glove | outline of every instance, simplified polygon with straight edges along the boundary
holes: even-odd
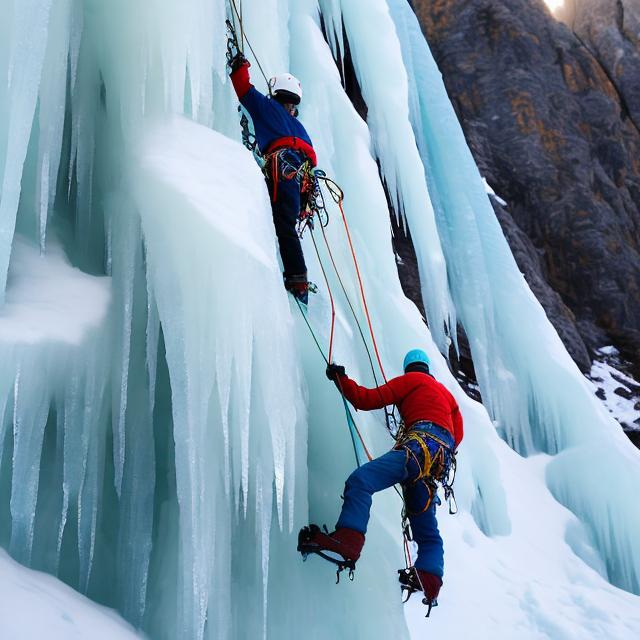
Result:
[[[248,62],[246,58],[242,52],[238,52],[232,59],[229,63],[229,66],[232,72],[236,71],[244,65],[244,64]]]
[[[344,366],[339,365],[332,363],[327,365],[326,371],[326,375],[328,379],[336,383],[340,376],[345,376],[346,374]]]

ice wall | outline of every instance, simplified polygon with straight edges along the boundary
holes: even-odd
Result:
[[[105,449],[107,376],[110,330],[109,313],[110,291],[108,279],[91,277],[70,266],[59,247],[52,245],[46,257],[40,257],[38,249],[15,237],[7,292],[0,321],[0,345],[2,364],[0,376],[0,453],[2,493],[10,498],[3,506],[2,540],[18,560],[56,571],[61,561],[63,532],[68,528],[77,541],[79,581],[85,588],[93,561],[98,512],[101,507],[102,469]],[[47,519],[41,519],[36,507],[40,481],[47,482],[53,476],[57,482],[49,497]],[[43,556],[43,548],[48,545],[51,553]],[[45,472],[42,467],[50,463],[51,467]],[[46,434],[54,434],[53,442]]]
[[[266,629],[272,516],[276,526],[291,534],[294,517],[296,472],[304,466],[305,416],[298,367],[290,337],[295,328],[281,286],[270,226],[268,199],[261,175],[251,156],[234,141],[184,120],[176,120],[151,131],[129,177],[142,220],[149,280],[165,337],[173,406],[177,491],[180,508],[179,565],[181,569],[179,627],[186,637],[202,637],[209,611],[215,606],[217,615],[209,615],[206,637],[225,637],[231,620],[233,576],[254,566],[260,567],[256,577],[262,588],[236,594],[240,601],[263,602]],[[236,538],[245,538],[249,510],[254,543],[238,550]],[[220,603],[213,598],[223,587],[230,591]],[[253,613],[260,620],[260,606]]]
[[[571,359],[519,271],[496,218],[433,59],[412,11],[400,0],[389,1],[403,48],[403,61],[414,80],[409,94],[413,126],[420,148],[443,243],[452,294],[459,317],[469,339],[484,402],[499,432],[514,449],[524,455],[545,452],[555,456],[548,469],[547,482],[554,495],[582,519],[591,531],[613,584],[640,594],[640,550],[634,539],[640,523],[640,509],[629,509],[630,488],[640,482],[640,455],[595,396]],[[624,524],[614,530],[613,522]]]
[[[333,568],[315,558],[304,565],[295,550],[296,531],[309,521],[334,524],[344,480],[355,464],[340,399],[324,376],[322,359],[282,285],[266,189],[251,155],[241,147],[235,99],[224,69],[226,3],[219,0],[156,1],[37,0],[8,3],[0,48],[0,147],[1,193],[0,260],[11,264],[5,305],[0,313],[0,407],[3,417],[0,445],[0,540],[19,560],[50,571],[97,600],[113,606],[153,638],[361,638],[423,636],[425,623],[413,604],[406,628],[394,573],[403,565],[397,495],[379,496],[355,582],[333,586]],[[635,510],[622,511],[620,497],[605,494],[583,459],[596,455],[616,488],[637,472],[639,462],[592,400],[510,258],[430,56],[405,2],[321,0],[327,44],[315,0],[242,0],[245,30],[269,75],[290,68],[305,85],[301,116],[314,141],[322,166],[345,189],[345,204],[386,373],[396,376],[405,350],[422,345],[434,360],[434,372],[457,396],[468,424],[457,484],[459,519],[441,518],[447,541],[447,577],[441,606],[431,631],[469,638],[469,620],[483,620],[492,637],[512,637],[486,613],[499,608],[520,637],[580,637],[596,628],[602,636],[625,638],[638,629],[637,598],[610,585],[607,580],[633,591],[638,572],[631,541],[640,528]],[[431,334],[400,288],[390,236],[385,187],[415,240]],[[374,384],[366,353],[334,272],[328,271],[337,306],[336,359],[364,384]],[[488,411],[465,397],[441,356],[458,319],[469,334]],[[351,258],[337,208],[331,205],[327,238],[359,321],[365,323]],[[309,319],[326,349],[330,314],[328,294],[309,234],[302,243],[319,292],[311,298]],[[358,116],[339,82],[346,34],[370,116],[366,123]],[[376,456],[392,445],[379,412],[356,416],[369,447]],[[594,600],[618,615],[589,618]],[[330,265],[326,248],[317,233],[321,262]],[[526,338],[548,346],[548,355],[527,345]],[[266,89],[252,54],[255,85]],[[475,616],[458,616],[461,601]]]

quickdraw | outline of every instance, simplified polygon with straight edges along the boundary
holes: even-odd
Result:
[[[236,31],[230,20],[227,18],[225,22],[227,30],[227,46],[226,57],[227,63],[230,67],[232,62],[239,54],[243,53],[238,41]]]
[[[242,131],[242,144],[258,158],[262,158],[262,155],[257,145],[257,140],[249,125],[249,120],[246,114],[240,105],[238,107],[238,112],[241,114],[240,123]]]

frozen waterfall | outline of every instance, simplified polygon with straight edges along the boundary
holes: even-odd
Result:
[[[345,479],[355,463],[341,402],[295,304],[283,290],[267,189],[252,155],[241,146],[236,98],[227,78],[225,19],[232,7],[223,0],[4,0],[0,32],[0,437],[0,544],[20,563],[55,575],[93,600],[114,609],[148,638],[194,640],[236,638],[415,638],[446,633],[447,637],[536,638],[607,637],[630,640],[640,634],[640,513],[632,490],[640,484],[640,456],[594,397],[516,267],[417,21],[406,0],[241,0],[244,30],[268,75],[289,68],[305,86],[300,116],[313,140],[321,166],[341,187],[386,373],[399,375],[403,352],[420,345],[434,361],[433,371],[459,399],[466,425],[456,486],[459,515],[440,514],[447,570],[440,605],[426,623],[417,597],[403,608],[395,574],[403,564],[399,498],[392,492],[376,497],[368,540],[354,580],[334,585],[334,568],[314,557],[303,564],[295,548],[298,529],[309,521],[334,525]],[[328,273],[337,306],[335,357],[361,384],[373,384],[365,350],[334,273]],[[410,230],[417,254],[428,327],[401,289],[391,242],[390,214]],[[445,362],[459,322],[468,336],[485,406],[468,399]],[[310,296],[309,319],[324,346],[328,341],[330,301],[309,234],[302,241],[317,294]],[[364,322],[352,260],[337,209],[330,206],[327,235],[349,296]],[[392,445],[378,412],[355,416],[369,448],[378,456]],[[342,86],[341,71],[350,63],[368,111],[365,123]],[[253,82],[266,91],[256,59],[250,54]],[[14,570],[2,557],[0,576]],[[16,627],[0,620],[0,635]],[[45,606],[34,597],[30,605],[36,613]]]

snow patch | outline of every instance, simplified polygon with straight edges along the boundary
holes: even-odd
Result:
[[[640,430],[640,384],[634,379],[621,370],[624,366],[619,356],[619,352],[612,346],[599,348],[596,355],[600,358],[594,361],[588,378],[594,387],[596,396],[600,399],[611,414],[624,429],[629,431]]]
[[[141,637],[112,610],[97,605],[50,575],[28,569],[13,561],[4,551],[0,549],[0,637],[12,640],[32,640],[45,638],[49,640],[133,640]]]
[[[51,242],[46,254],[41,254],[37,248],[24,239],[16,238],[13,245],[5,303],[0,309],[0,343],[15,344],[55,341],[71,344],[80,344],[88,331],[100,325],[106,317],[111,297],[109,278],[91,276],[70,265],[61,247]]]
[[[483,175],[482,180],[486,193],[494,198],[500,205],[504,206],[508,206],[507,202],[496,194],[494,190],[489,184],[486,178]]]

